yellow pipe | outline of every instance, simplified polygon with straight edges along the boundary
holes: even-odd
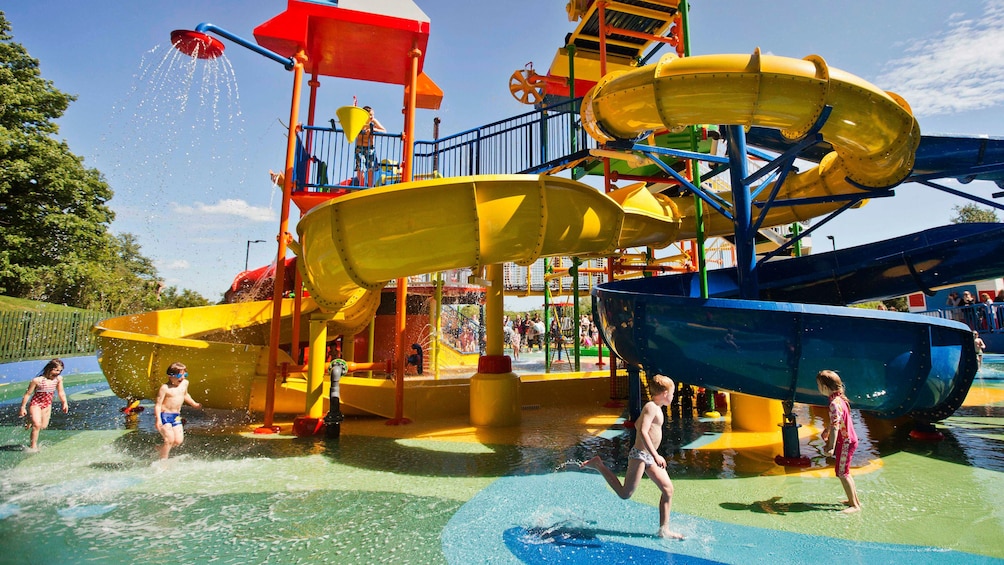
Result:
[[[310,329],[310,347],[308,364],[306,397],[304,414],[311,418],[319,418],[323,416],[323,387],[325,372],[325,353],[327,337],[327,320],[331,316],[321,313],[311,314],[309,325]]]
[[[487,277],[491,284],[486,290],[485,304],[486,320],[486,355],[491,356],[499,356],[504,355],[504,341],[502,320],[504,315],[503,269],[501,264],[492,264],[487,267]]]
[[[342,359],[354,362],[355,360],[355,333],[350,335],[342,335]]]
[[[715,55],[678,58],[671,54],[663,56],[659,62],[636,70],[614,72],[604,77],[584,98],[581,112],[584,128],[596,140],[632,139],[647,131],[664,129],[677,130],[692,124],[713,123],[777,128],[788,139],[799,139],[811,129],[827,104],[833,111],[819,132],[835,148],[815,168],[790,176],[781,189],[779,198],[793,198],[861,193],[857,185],[882,189],[902,182],[910,173],[920,136],[919,127],[904,100],[848,73],[827,66],[823,59],[814,55],[799,59],[761,55],[758,49],[751,55]],[[784,218],[808,219],[832,211],[840,204],[824,204],[797,208],[775,207],[763,225],[780,225]],[[709,236],[732,232],[731,222],[715,213],[707,218]],[[694,208],[677,199],[682,216],[692,218]],[[686,222],[680,233],[689,236],[694,227]]]

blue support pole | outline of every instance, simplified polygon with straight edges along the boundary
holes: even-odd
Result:
[[[752,213],[752,198],[749,185],[746,184],[747,166],[746,135],[742,126],[727,126],[727,138],[733,201],[733,214],[735,226],[735,242],[737,261],[737,274],[740,296],[744,299],[755,299],[759,297],[758,279],[756,269],[755,238]]]
[[[640,369],[636,366],[630,364],[627,368],[628,379],[629,421],[634,422],[640,415],[643,404],[643,399],[640,376]]]

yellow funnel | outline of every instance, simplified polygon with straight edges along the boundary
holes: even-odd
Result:
[[[355,106],[344,106],[336,109],[336,115],[346,137],[349,142],[353,142],[362,130],[369,122],[369,112],[361,107]]]

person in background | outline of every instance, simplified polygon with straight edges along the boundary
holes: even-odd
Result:
[[[355,140],[355,170],[357,177],[357,185],[362,186],[373,186],[373,170],[376,164],[375,137],[373,132],[386,132],[384,126],[376,119],[370,105],[362,108],[367,111],[369,115],[368,121]],[[365,184],[363,175],[364,169],[366,173]]]
[[[978,363],[978,368],[981,367],[983,355],[986,349],[986,345],[984,341],[980,336],[978,331],[973,330],[973,334],[975,347]]]

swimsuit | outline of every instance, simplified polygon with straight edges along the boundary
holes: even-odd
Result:
[[[41,377],[40,381],[36,381],[36,387],[32,398],[30,402],[30,406],[38,406],[44,409],[50,407],[52,403],[53,396],[57,389],[60,378],[52,379]]]
[[[839,393],[835,393],[829,397],[829,413],[830,423],[836,430],[837,435],[834,449],[835,465],[835,473],[837,477],[846,477],[850,475],[850,464],[858,443],[858,438],[851,419],[850,407]]]
[[[656,465],[654,458],[648,451],[635,448],[631,448],[628,455],[629,459],[636,459],[642,461],[646,467],[649,466]]]
[[[355,160],[355,168],[358,170],[362,168],[361,166],[364,162],[366,170],[372,169],[376,161],[376,155],[375,148],[371,146],[361,146],[357,145],[354,152]]]
[[[180,426],[183,425],[183,421],[181,417],[180,413],[175,413],[163,412],[160,414],[160,418],[162,425]]]

